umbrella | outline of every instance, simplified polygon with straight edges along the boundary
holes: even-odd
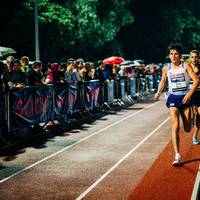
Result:
[[[125,61],[124,58],[116,56],[112,56],[112,57],[107,58],[103,60],[103,63],[106,64],[118,64]]]
[[[133,63],[134,61],[134,66],[137,67],[142,66],[141,62],[138,60],[134,60]]]
[[[120,63],[120,66],[125,68],[134,67],[135,65],[134,61],[128,60],[125,61]]]
[[[17,52],[13,49],[8,47],[0,47],[0,57],[1,57],[12,54],[16,53]]]

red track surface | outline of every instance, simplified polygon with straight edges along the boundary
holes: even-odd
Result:
[[[152,166],[148,171],[141,181],[134,190],[129,197],[128,200],[187,200],[191,199],[191,197],[196,177],[200,161],[200,145],[193,145],[191,141],[192,141],[192,133],[185,133],[182,131],[180,135],[180,151],[182,156],[183,166],[179,167],[173,167],[171,163],[172,163],[174,156],[171,140],[166,147]]]

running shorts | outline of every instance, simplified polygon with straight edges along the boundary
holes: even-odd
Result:
[[[193,105],[197,105],[195,106],[200,107],[200,91],[198,90],[199,91],[195,91],[192,97],[192,99]]]
[[[170,94],[168,97],[166,104],[166,105],[169,109],[171,107],[175,107],[179,109],[179,110],[183,110],[184,108],[192,106],[193,102],[192,104],[192,100],[189,101],[189,103],[185,104],[182,103],[182,101],[185,95],[178,95]]]

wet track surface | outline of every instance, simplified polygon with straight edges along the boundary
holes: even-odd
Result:
[[[0,170],[0,199],[4,200],[33,199],[44,199],[51,200],[60,199],[64,200],[81,199],[121,200],[130,198],[137,186],[162,152],[170,141],[170,131],[171,127],[167,109],[164,100],[156,102],[149,99],[117,111],[110,111],[105,114],[100,114],[87,120],[83,120],[77,123],[71,128],[62,129],[58,127],[37,137],[33,137],[30,141],[20,145],[25,150],[11,155],[1,154],[4,162]],[[169,163],[173,159],[172,154],[167,154]]]

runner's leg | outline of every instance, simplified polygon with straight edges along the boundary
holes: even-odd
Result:
[[[180,115],[179,109],[175,107],[171,107],[170,109],[169,107],[170,111],[172,126],[172,140],[173,146],[175,153],[179,153],[179,139],[180,141],[179,136],[179,113]]]
[[[193,108],[190,107],[188,107],[186,108],[181,111],[181,115],[183,123],[184,130],[187,132],[190,132],[191,130],[191,122],[192,124],[191,115],[191,109]]]
[[[194,126],[193,131],[194,131],[193,136],[193,143],[195,144],[199,144],[198,135],[198,134],[200,127],[200,108],[199,106],[196,110],[196,117]]]

